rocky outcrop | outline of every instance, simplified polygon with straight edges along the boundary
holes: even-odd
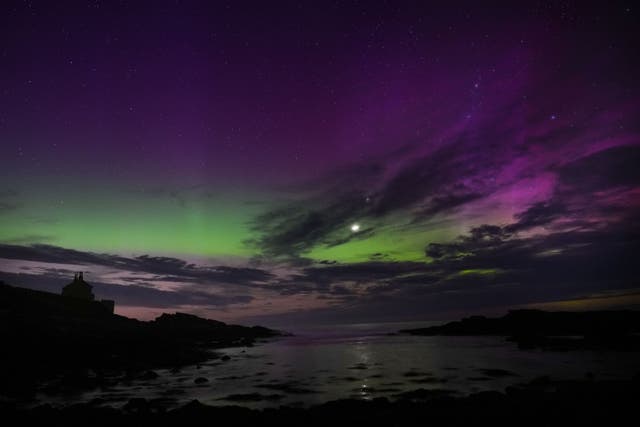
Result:
[[[201,362],[211,357],[211,349],[241,345],[251,345],[255,340],[277,336],[278,332],[267,328],[238,326],[181,313],[163,315],[151,322],[145,322],[112,314],[99,303],[0,284],[0,334],[3,349],[0,353],[0,395],[12,394],[27,397],[35,392],[35,386],[43,381],[63,374],[67,376],[85,372],[124,371],[130,372],[133,376],[144,375],[150,380],[153,375],[152,369],[163,367],[172,368]]]
[[[515,310],[500,318],[489,318],[482,316],[473,316],[438,326],[400,331],[400,333],[429,336],[440,335],[456,336],[491,335],[504,336],[515,342],[522,348],[541,348],[549,350],[593,349],[629,350],[640,350],[640,311],[631,311],[549,312],[534,310]]]

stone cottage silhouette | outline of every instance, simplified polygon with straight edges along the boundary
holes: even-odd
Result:
[[[83,280],[83,272],[75,273],[73,282],[63,287],[62,296],[76,298],[85,300],[94,301],[95,297],[92,291],[92,286]]]
[[[84,280],[83,272],[74,273],[74,280],[62,288],[62,296],[66,297],[79,299],[87,301],[95,301],[95,296],[92,291],[92,286]],[[100,300],[99,303],[105,307],[110,313],[114,312],[115,301],[111,300]]]

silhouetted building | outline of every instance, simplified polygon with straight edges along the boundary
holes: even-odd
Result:
[[[94,301],[95,297],[92,291],[92,286],[83,279],[83,272],[74,273],[74,281],[63,287],[62,296],[74,298],[89,301]],[[100,300],[99,303],[107,309],[110,313],[114,313],[115,302],[112,300]]]
[[[115,303],[113,300],[106,300],[102,299],[104,300],[100,300],[100,302],[110,313],[114,313]]]
[[[85,282],[83,278],[83,272],[79,272],[74,275],[74,280],[63,288],[62,292],[62,296],[69,297],[92,301],[95,299],[94,295],[92,292],[92,286]]]

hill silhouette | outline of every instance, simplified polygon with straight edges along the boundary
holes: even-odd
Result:
[[[0,283],[0,333],[3,350],[0,354],[0,394],[31,394],[38,383],[62,374],[84,377],[86,372],[125,371],[133,374],[154,368],[178,366],[197,363],[215,357],[211,350],[217,348],[242,345],[252,345],[256,339],[274,337],[281,333],[264,327],[248,327],[228,324],[183,313],[164,314],[152,321],[141,321],[113,314],[99,302],[65,297],[45,292],[15,287]]]

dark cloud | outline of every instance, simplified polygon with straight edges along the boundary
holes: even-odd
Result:
[[[627,187],[640,185],[640,145],[628,145],[609,148],[575,160],[558,168],[557,172],[562,184],[570,187],[572,191],[593,192],[613,187]]]
[[[566,206],[556,198],[549,201],[539,202],[532,205],[524,211],[515,215],[516,222],[502,230],[502,232],[516,232],[526,230],[535,227],[548,225],[556,220],[564,217],[567,215],[568,211]]]
[[[26,246],[20,245],[0,244],[0,258],[25,260],[52,263],[77,264],[114,265],[121,263],[125,263],[127,259],[116,255],[97,254],[89,252],[86,252],[49,245],[37,244]]]
[[[634,214],[637,207],[627,201],[621,206],[611,206],[606,199],[611,190],[631,190],[640,187],[640,146],[616,146],[584,156],[554,169],[557,174],[559,183],[548,200],[535,203],[513,217],[517,221],[499,230],[504,234],[515,233],[538,227],[551,227],[561,219],[564,227],[582,228],[591,226],[588,221],[590,216],[613,212]]]
[[[637,188],[640,175],[636,167],[640,152],[637,145],[605,149],[553,168],[558,184],[548,199],[531,204],[515,215],[511,224],[486,224],[475,227],[452,241],[428,243],[424,262],[395,262],[388,254],[376,253],[366,262],[343,264],[330,260],[315,262],[303,255],[318,246],[330,247],[374,235],[376,226],[368,226],[358,233],[350,233],[348,226],[354,222],[366,223],[396,210],[412,211],[416,218],[428,217],[463,206],[494,191],[492,181],[479,172],[476,165],[482,158],[458,148],[442,149],[400,168],[378,192],[345,190],[283,205],[256,218],[251,227],[259,236],[250,242],[260,253],[256,260],[285,259],[294,268],[288,277],[280,279],[266,269],[217,266],[198,266],[177,258],[145,255],[133,257],[79,251],[48,245],[0,244],[0,257],[63,264],[96,265],[129,272],[151,274],[156,281],[183,283],[184,292],[151,291],[144,277],[131,276],[126,279],[132,286],[113,288],[110,292],[120,300],[131,289],[131,305],[141,303],[145,297],[158,306],[162,304],[230,304],[248,301],[250,297],[211,297],[198,286],[203,283],[228,283],[267,289],[282,295],[308,294],[335,301],[334,314],[343,309],[345,316],[377,318],[402,314],[413,318],[450,310],[469,310],[590,297],[601,294],[625,292],[636,288],[633,254],[640,253],[640,228],[638,206],[628,203],[615,207],[625,214],[601,219],[602,209],[614,209],[606,199],[612,190],[629,191]],[[44,276],[59,278],[64,272],[49,271]],[[544,234],[531,234],[539,227],[545,228]],[[453,167],[459,174],[448,173]]]
[[[569,191],[569,180],[564,180],[565,185],[547,201],[535,203],[514,216],[515,222],[506,225],[486,224],[475,227],[452,241],[429,243],[425,249],[428,262],[387,262],[380,253],[370,262],[308,266],[288,282],[278,284],[289,293],[296,293],[296,284],[303,284],[304,292],[318,292],[343,302],[329,311],[324,309],[305,315],[325,320],[334,319],[363,319],[432,317],[447,311],[481,311],[493,308],[506,308],[518,305],[623,294],[637,289],[634,253],[640,253],[640,212],[634,203],[625,207],[625,216],[605,222],[593,222],[589,216],[596,209],[588,202],[594,198],[584,197],[582,204],[568,198],[569,205],[563,203],[559,191]],[[608,178],[601,182],[592,181],[587,187],[594,191],[600,191],[611,186],[634,185],[634,174],[629,172],[614,175],[616,179]],[[601,161],[609,163],[615,158],[627,155],[626,150],[615,150],[615,154],[595,154],[582,160],[593,165]],[[536,227],[546,227],[545,234],[525,234]],[[364,291],[360,284],[373,284]]]
[[[426,251],[433,260],[427,263],[363,263],[306,269],[295,281],[322,290],[324,294],[342,302],[329,308],[290,314],[288,318],[332,322],[392,319],[440,319],[448,315],[454,316],[471,312],[503,311],[510,307],[554,301],[597,298],[602,295],[624,295],[638,290],[635,255],[640,252],[640,225],[619,224],[596,230],[581,232],[557,232],[543,236],[519,237],[494,224],[479,227],[449,243],[434,243],[427,246]],[[368,282],[378,284],[363,291],[353,283]],[[356,298],[349,298],[355,290],[360,290]]]
[[[167,309],[183,305],[196,306],[219,307],[237,304],[244,304],[250,302],[253,298],[249,295],[215,295],[184,286],[179,291],[165,291],[144,286],[129,285],[125,286],[121,285],[91,281],[94,293],[101,299],[112,299],[120,306],[129,306]],[[55,293],[59,293],[68,280],[60,276],[68,271],[57,269],[41,274],[15,274],[0,272],[0,279],[13,285]]]
[[[498,241],[510,236],[509,227],[502,227],[495,225],[490,225],[487,224],[475,227],[470,230],[469,234],[460,238],[466,242],[496,241]]]
[[[420,220],[434,216],[454,209],[479,199],[484,196],[482,193],[474,192],[462,188],[456,192],[445,195],[436,196],[431,198],[426,201],[416,214],[416,220]]]
[[[422,262],[389,262],[372,261],[368,262],[304,268],[302,274],[300,278],[316,283],[324,283],[328,284],[337,283],[348,281],[355,282],[375,282],[388,280],[400,276],[425,271],[428,267],[426,263]]]
[[[309,207],[309,203],[295,203],[260,215],[252,221],[251,228],[260,236],[246,243],[260,250],[263,256],[270,258],[285,258],[294,259],[307,252],[317,245],[323,245],[330,246],[344,243],[350,240],[358,238],[368,237],[375,232],[371,229],[364,230],[360,233],[352,233],[348,230],[350,224],[366,216],[368,208],[366,196],[359,193],[345,194],[328,204],[324,204],[320,207]]]
[[[376,202],[373,211],[374,215],[384,215],[393,211],[411,208],[419,204],[424,204],[421,211],[432,215],[459,205],[478,196],[476,191],[463,182],[463,178],[479,175],[479,168],[477,164],[469,160],[470,152],[465,153],[468,143],[462,142],[458,144],[449,144],[406,165],[390,179],[376,197]]]
[[[250,225],[258,237],[246,242],[266,258],[297,259],[317,247],[330,247],[373,236],[378,232],[376,225],[358,233],[348,233],[348,225],[353,222],[377,224],[385,220],[386,216],[398,212],[409,215],[415,222],[428,220],[437,215],[451,212],[467,204],[487,196],[498,188],[495,182],[495,171],[512,160],[517,148],[505,149],[504,142],[513,137],[514,130],[510,129],[497,131],[486,124],[471,132],[460,133],[441,146],[426,153],[419,151],[430,145],[422,141],[403,145],[402,149],[385,158],[378,158],[359,164],[355,170],[365,172],[357,179],[344,171],[324,177],[324,181],[314,181],[316,192],[309,190],[309,185],[305,186],[301,198],[257,217]]]
[[[79,251],[55,246],[38,244],[29,246],[4,244],[0,244],[0,258],[25,260],[49,263],[93,265],[111,268],[123,271],[153,274],[168,280],[172,278],[176,281],[207,282],[247,285],[269,281],[273,276],[268,271],[254,268],[239,268],[224,266],[197,266],[176,258],[166,257],[157,257],[145,255],[129,258],[116,255]]]
[[[349,225],[355,222],[361,223],[376,223],[376,218],[418,203],[416,207],[416,216],[423,218],[456,208],[481,197],[481,193],[476,192],[459,183],[449,183],[450,176],[430,177],[438,175],[438,171],[425,172],[441,163],[443,154],[433,159],[427,156],[423,161],[429,164],[413,165],[408,169],[401,172],[380,192],[355,191],[338,193],[324,193],[321,200],[307,200],[291,203],[285,206],[265,213],[255,218],[250,225],[258,237],[247,242],[252,247],[257,249],[265,258],[283,258],[292,260],[300,257],[317,246],[331,247],[344,244],[353,240],[369,238],[377,232],[376,227],[367,227],[356,233],[349,232]],[[342,183],[348,187],[352,183]]]
[[[487,283],[518,290],[512,298],[519,297],[519,303],[528,302],[535,297],[562,298],[614,289],[623,289],[635,286],[632,255],[640,250],[640,230],[637,225],[617,224],[596,230],[576,232],[566,231],[528,237],[516,237],[496,226],[484,226],[473,229],[469,235],[462,236],[454,242],[446,244],[430,244],[426,250],[427,254],[438,254],[431,266],[447,274],[440,286],[430,289],[442,291],[455,289],[450,286],[456,284],[471,285],[477,290]],[[492,288],[487,294],[494,294],[496,301],[506,305],[516,302],[511,300],[500,301]],[[460,275],[455,273],[478,270],[479,274]],[[483,277],[482,271],[490,272]]]
[[[31,247],[0,245],[0,256],[49,262],[108,266],[130,272],[151,273],[156,276],[151,280],[183,282],[178,292],[168,292],[150,288],[143,278],[131,280],[132,286],[124,286],[96,283],[101,296],[122,300],[123,304],[168,307],[172,305],[224,305],[248,302],[251,296],[213,296],[203,291],[199,284],[211,280],[233,283],[245,283],[285,295],[306,294],[333,300],[332,309],[336,319],[347,316],[357,319],[372,319],[412,317],[432,317],[446,311],[484,310],[490,307],[507,307],[516,305],[589,297],[605,293],[617,293],[636,289],[634,253],[640,253],[640,222],[618,223],[581,231],[554,229],[550,234],[523,236],[513,230],[516,224],[545,224],[541,217],[554,222],[554,215],[535,215],[531,212],[546,211],[546,206],[535,206],[518,216],[518,222],[504,226],[487,224],[473,228],[467,233],[450,242],[429,244],[425,249],[426,262],[396,262],[381,260],[349,264],[329,262],[301,268],[287,279],[279,279],[259,269],[242,269],[227,267],[198,267],[176,258],[145,256],[130,258],[70,250],[42,245]],[[54,269],[39,275],[4,275],[6,281],[34,286],[50,283],[50,290],[57,291],[69,275],[66,269]]]

